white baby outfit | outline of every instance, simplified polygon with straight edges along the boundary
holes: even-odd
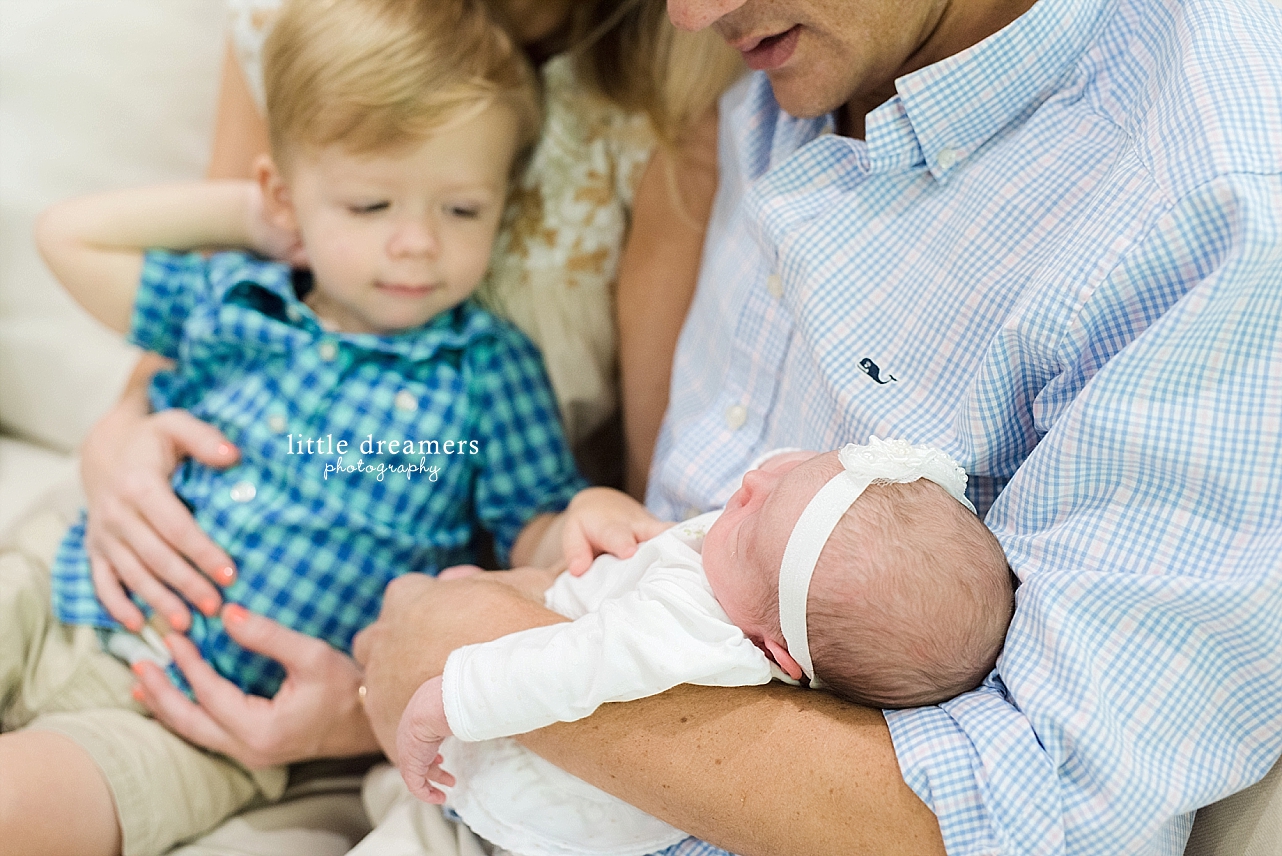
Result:
[[[509,738],[553,723],[585,718],[603,703],[648,697],[684,683],[717,686],[760,685],[783,675],[728,617],[716,600],[704,574],[701,553],[704,536],[720,510],[691,519],[642,544],[629,560],[601,555],[581,578],[563,573],[545,595],[546,606],[574,621],[519,632],[491,642],[459,648],[449,656],[442,679],[446,715],[455,736],[443,744],[444,768],[456,776],[458,785],[447,790],[447,802],[471,829],[502,848],[526,856],[643,856],[684,840],[686,834],[551,765]]]

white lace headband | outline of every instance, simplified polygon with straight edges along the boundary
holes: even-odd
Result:
[[[793,529],[786,547],[779,576],[779,614],[782,633],[789,653],[810,680],[812,686],[817,687],[808,642],[806,613],[809,587],[819,556],[840,519],[871,483],[905,483],[924,478],[939,485],[973,513],[975,508],[965,496],[967,477],[962,467],[947,454],[933,447],[911,444],[903,440],[882,440],[872,435],[867,446],[849,444],[839,451],[839,459],[844,469],[825,484],[808,503]]]

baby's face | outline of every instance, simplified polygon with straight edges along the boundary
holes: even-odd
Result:
[[[517,137],[516,118],[506,107],[492,106],[477,114],[438,130],[424,140],[399,149],[367,155],[354,155],[337,146],[297,152],[285,176],[288,197],[315,279],[315,290],[307,301],[320,316],[345,332],[387,333],[414,328],[469,297],[483,278],[502,210]]]
[[[793,528],[809,501],[839,467],[835,453],[791,452],[771,458],[759,468],[746,473],[740,488],[729,499],[722,514],[706,534],[702,551],[705,572],[715,595],[732,622],[760,644],[765,634],[760,607],[772,589],[777,589],[779,571],[784,551]]]

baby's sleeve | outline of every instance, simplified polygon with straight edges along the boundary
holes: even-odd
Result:
[[[145,255],[138,289],[136,294],[128,339],[133,344],[171,359],[177,359],[184,325],[198,301],[208,293],[208,259],[197,253],[179,254],[163,250],[149,250]]]
[[[525,733],[561,721],[573,721],[588,716],[602,704],[647,697],[686,683],[714,686],[765,685],[772,677],[768,659],[724,615],[698,569],[665,568],[650,572],[634,590],[569,623],[536,628],[456,650],[447,660],[442,685],[446,715],[453,734],[463,740],[474,741]]]

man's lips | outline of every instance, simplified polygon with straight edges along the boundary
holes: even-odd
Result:
[[[800,25],[795,25],[789,29],[777,34],[761,37],[749,37],[737,40],[731,44],[743,54],[745,62],[751,69],[768,71],[779,68],[790,59],[795,49],[800,30]]]

